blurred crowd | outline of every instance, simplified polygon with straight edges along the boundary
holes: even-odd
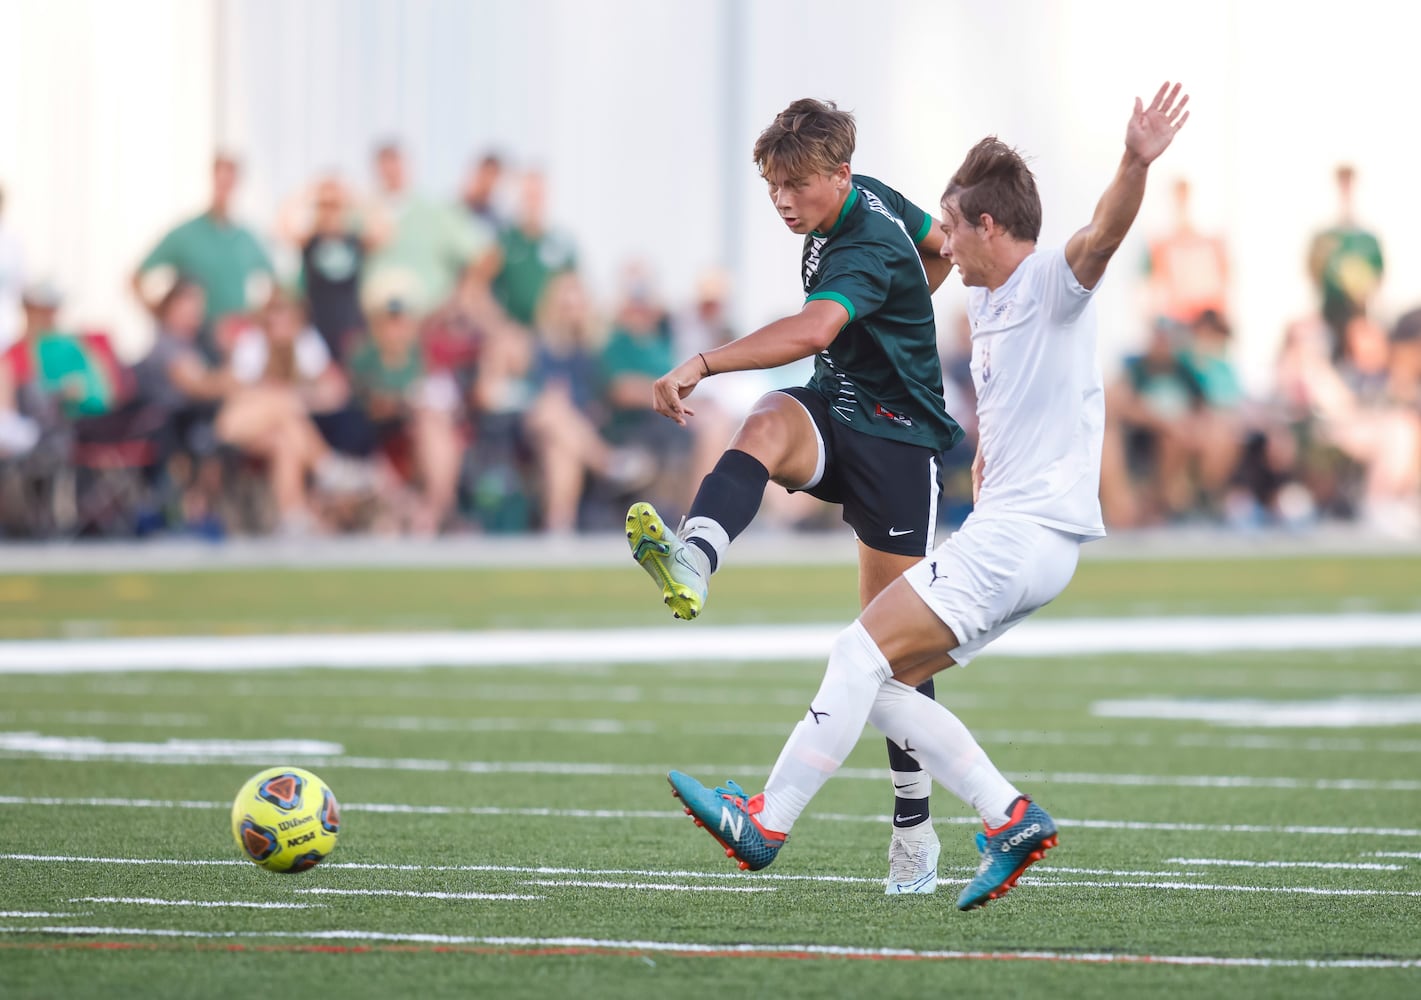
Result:
[[[629,498],[647,498],[677,517],[755,395],[716,379],[700,387],[693,427],[683,428],[651,411],[651,382],[681,359],[732,339],[726,277],[703,274],[690,303],[667,305],[646,265],[628,262],[609,304],[584,282],[577,246],[547,218],[546,178],[489,153],[472,164],[457,198],[434,198],[413,185],[405,151],[390,142],[374,151],[372,192],[360,196],[338,175],[318,177],[277,212],[276,247],[299,264],[290,275],[273,264],[272,248],[231,212],[241,164],[224,154],[214,158],[210,205],[160,238],[132,275],[133,292],[152,316],[152,344],[136,363],[121,362],[105,332],[66,326],[62,286],[25,279],[19,241],[0,218],[0,392],[0,536],[17,537],[172,534],[483,533],[609,530]],[[1186,181],[1174,187],[1176,223],[1149,243],[1143,344],[1110,376],[1101,492],[1108,526],[1122,528],[1202,520],[1236,526],[1303,525],[1322,518],[1358,519],[1387,532],[1415,535],[1421,522],[1421,309],[1386,324],[1374,305],[1384,266],[1379,240],[1352,216],[1353,170],[1340,168],[1338,220],[1316,236],[1306,255],[1318,308],[1288,327],[1269,395],[1249,395],[1231,362],[1230,275],[1226,241],[1194,230]],[[960,520],[970,505],[972,397],[967,329],[950,321],[942,352],[949,407],[970,432],[947,473],[944,520]],[[772,490],[767,519],[793,527],[834,521],[818,502]]]

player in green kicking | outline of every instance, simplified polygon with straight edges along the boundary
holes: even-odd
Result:
[[[806,298],[802,310],[724,346],[690,358],[654,383],[655,410],[683,425],[695,412],[685,401],[702,379],[725,372],[773,368],[815,355],[815,372],[808,385],[771,392],[759,400],[712,471],[703,481],[680,532],[673,532],[648,503],[633,504],[625,522],[634,557],[661,589],[663,600],[679,619],[694,619],[705,605],[709,582],[731,543],[755,517],[768,480],[839,505],[858,539],[860,600],[863,607],[935,546],[940,455],[962,438],[962,430],[946,411],[931,294],[951,271],[951,261],[940,254],[944,236],[933,218],[890,187],[850,170],[856,132],[853,116],[829,103],[806,99],[791,103],[758,138],[753,155],[775,208],[789,230],[804,237],[802,275]],[[894,832],[890,847],[889,894],[935,891],[939,846],[928,817],[929,780],[908,748],[888,742],[895,795]],[[919,689],[931,698],[931,683]]]

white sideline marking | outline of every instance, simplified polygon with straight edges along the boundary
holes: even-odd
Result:
[[[529,880],[523,884],[552,887],[572,887],[593,888],[709,892],[737,892],[742,893],[775,892],[779,890],[774,887],[754,886],[689,885],[670,883],[652,883],[640,882],[634,883],[603,881],[561,880]]]
[[[110,744],[96,738],[47,737],[31,733],[0,734],[0,759],[35,758],[54,761],[86,762],[116,759],[165,766],[242,763],[262,765],[281,753],[300,755],[303,765],[315,768],[347,768],[394,771],[631,777],[664,776],[667,764],[626,765],[600,762],[458,761],[418,758],[379,758],[301,753],[293,750],[277,751],[271,744],[251,743],[264,749],[252,753],[244,749],[221,750],[222,741],[210,741],[213,745],[199,753],[144,753],[137,748],[154,744]],[[1324,791],[1421,791],[1421,779],[1317,779],[1241,776],[1109,774],[1074,772],[1010,772],[1015,780],[1051,784],[1145,787],[1264,788]],[[707,764],[684,765],[686,771],[721,775],[758,777],[764,770],[758,766]],[[882,768],[841,768],[834,775],[841,780],[885,780],[892,772]]]
[[[1045,880],[1030,876],[1022,876],[1017,884],[1042,887],[1152,888],[1156,889],[1231,892],[1287,893],[1329,896],[1390,896],[1421,897],[1421,891],[1374,889],[1329,888],[1296,886],[1290,887],[1268,887],[1248,885],[1230,885],[1187,882],[1149,882],[1137,883],[1090,881],[1067,881]]]
[[[180,907],[221,908],[277,909],[306,909],[321,908],[324,904],[316,904],[266,901],[213,901],[173,900],[157,898],[135,897],[80,897],[68,899],[69,902],[83,902],[113,904]]]
[[[1375,857],[1394,858],[1421,859],[1421,852],[1371,852],[1371,856]]]
[[[824,625],[538,631],[438,632],[389,634],[192,637],[89,640],[13,640],[0,642],[0,673],[114,673],[170,671],[209,672],[304,666],[354,669],[435,666],[481,666],[568,663],[645,663],[669,660],[722,661],[823,660],[842,624]],[[1341,615],[1126,618],[1027,621],[992,644],[993,655],[1039,657],[1190,650],[1199,654],[1228,650],[1407,648],[1421,646],[1421,614],[1345,614]]]
[[[1008,960],[1053,961],[1075,964],[1136,964],[1264,968],[1357,969],[1421,969],[1421,961],[1397,959],[1291,959],[1191,955],[1181,956],[1138,954],[1033,951],[938,951],[826,945],[779,944],[707,944],[703,943],[563,937],[550,938],[393,933],[357,930],[297,931],[203,931],[163,928],[81,927],[0,927],[0,933],[44,933],[90,936],[126,936],[217,939],[229,940],[246,938],[321,941],[356,941],[519,948],[588,948],[622,952],[635,951],[713,955],[802,955],[871,959]]]
[[[1421,695],[1398,694],[1366,697],[1352,695],[1322,700],[1300,700],[1163,698],[1159,697],[1097,701],[1090,706],[1091,715],[1110,718],[1202,721],[1217,725],[1256,728],[1349,728],[1365,726],[1397,726],[1421,723]]]
[[[1270,869],[1285,869],[1298,868],[1332,870],[1403,871],[1407,867],[1402,865],[1377,863],[1290,861],[1262,861],[1230,859],[1167,858],[1164,863],[1203,867],[1240,867]]]
[[[1421,829],[1290,825],[1222,824],[1057,818],[1056,824],[1074,828],[1166,832],[1240,833],[1388,837],[1421,837]],[[345,803],[344,809],[378,813],[588,819],[683,819],[682,810],[555,809],[543,807],[472,807],[367,803]],[[0,796],[0,805],[217,809],[229,809],[230,803],[208,801],[101,798],[67,798]],[[860,815],[829,813],[812,813],[815,821],[886,824],[893,820],[890,814]],[[979,821],[971,817],[950,817],[934,816],[933,823],[976,826]],[[0,858],[45,857],[0,854]],[[1421,858],[1420,854],[1402,855]]]
[[[381,896],[451,900],[544,900],[546,896],[523,894],[472,892],[420,891],[393,890],[389,889],[348,889],[317,887],[294,889],[299,893],[351,896]]]

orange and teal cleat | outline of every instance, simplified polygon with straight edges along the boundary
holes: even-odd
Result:
[[[1021,796],[1013,803],[1007,823],[995,830],[988,828],[975,836],[982,857],[977,873],[959,895],[956,906],[962,911],[984,906],[987,902],[1005,895],[1029,866],[1043,858],[1047,850],[1057,846],[1058,838],[1055,823],[1047,813],[1025,796]]]
[[[763,793],[750,799],[735,781],[727,781],[725,786],[711,790],[689,775],[673,770],[667,775],[675,796],[681,800],[687,813],[723,847],[727,856],[737,859],[741,870],[760,870],[772,863],[787,839],[787,835],[763,828],[757,817],[763,808]]]

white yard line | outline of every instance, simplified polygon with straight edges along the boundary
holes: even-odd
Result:
[[[523,894],[479,892],[416,891],[382,889],[348,889],[319,887],[295,888],[298,893],[349,896],[379,896],[448,900],[544,900],[546,896]]]
[[[1347,695],[1323,699],[1300,700],[1152,697],[1095,701],[1090,707],[1091,715],[1108,718],[1199,721],[1221,726],[1252,728],[1344,728],[1411,725],[1421,723],[1421,695],[1394,692],[1383,695]]]
[[[105,897],[81,897],[69,899],[68,902],[79,902],[149,906],[210,908],[281,909],[285,910],[322,908],[323,904],[298,903],[273,901],[212,901],[182,900],[142,897]]]
[[[563,733],[597,737],[645,736],[671,733],[701,735],[785,737],[792,728],[793,719],[777,722],[669,722],[607,718],[548,718],[525,716],[480,717],[378,716],[301,714],[284,716],[282,724],[293,727],[356,728],[377,731],[418,732],[468,732]],[[982,744],[1118,747],[1175,746],[1196,749],[1234,749],[1288,752],[1421,754],[1421,740],[1374,739],[1355,737],[1292,737],[1258,734],[1187,733],[1175,736],[1154,732],[1064,732],[1016,729],[1008,730],[982,729],[973,732]],[[198,714],[85,711],[30,710],[23,712],[0,712],[0,723],[23,721],[154,729],[210,726],[211,717]],[[877,741],[882,737],[868,730],[863,739]]]
[[[1244,833],[1273,835],[1301,835],[1387,837],[1421,837],[1421,829],[1293,825],[1230,824],[1057,818],[1057,824],[1064,827],[1155,832]],[[682,820],[685,812],[678,810],[558,809],[539,807],[456,806],[371,803],[345,803],[346,810],[398,814],[613,820],[641,819]],[[229,809],[230,803],[211,801],[109,798],[72,798],[0,796],[0,805],[76,806],[81,807]],[[891,823],[889,814],[867,814],[810,813],[814,821],[883,824]],[[979,821],[969,816],[933,817],[936,824],[976,826]],[[0,854],[1,859],[37,856]],[[1421,854],[1406,854],[1401,856],[1421,858]]]
[[[1296,861],[1269,860],[1265,861],[1231,859],[1167,858],[1164,863],[1198,867],[1238,867],[1268,869],[1293,869],[1297,868],[1331,870],[1396,871],[1407,870],[1405,865],[1377,863]]]
[[[303,767],[435,773],[494,775],[565,775],[611,777],[664,777],[669,765],[661,763],[635,765],[582,761],[457,761],[422,758],[374,758],[320,753],[318,742],[293,741],[279,753],[271,749],[247,751],[220,740],[183,749],[163,750],[164,744],[106,743],[93,737],[57,737],[26,733],[0,733],[0,759],[38,759],[62,762],[126,761],[161,766],[224,765],[235,763],[266,765],[275,755],[293,758]],[[1224,775],[1161,775],[1034,771],[1008,773],[1016,781],[1044,784],[1091,785],[1113,787],[1182,787],[1228,789],[1284,789],[1320,791],[1421,791],[1421,780],[1356,778],[1326,779]],[[682,765],[689,772],[735,777],[761,777],[764,767],[698,763]],[[884,768],[842,768],[835,775],[840,780],[886,781],[892,773]]]
[[[1421,859],[1421,852],[1371,852],[1371,856],[1375,857],[1392,858]]]
[[[896,960],[911,959],[932,960],[1049,961],[1073,964],[1134,964],[1260,968],[1292,968],[1368,970],[1421,968],[1421,961],[1402,959],[1299,959],[1193,955],[1172,955],[1031,951],[960,951],[900,949],[814,944],[713,944],[668,941],[603,939],[579,937],[523,937],[396,933],[362,930],[284,931],[201,931],[172,928],[21,926],[0,928],[0,933],[36,933],[91,937],[145,937],[229,940],[343,941],[527,949],[565,948],[624,953],[646,952],[723,957],[811,957]]]
[[[550,887],[570,887],[585,888],[663,891],[720,892],[744,893],[776,892],[778,888],[763,886],[692,885],[669,883],[594,881],[578,880],[530,880],[521,884]]]
[[[260,740],[201,739],[170,739],[162,742],[110,741],[88,736],[48,736],[31,732],[0,732],[0,753],[41,754],[83,754],[98,759],[145,761],[156,755],[175,755],[189,760],[206,757],[227,759],[265,753],[272,758],[289,757],[336,756],[344,753],[344,745],[327,741],[295,739]]]
[[[1289,887],[1199,883],[1193,882],[1122,882],[1090,881],[1060,881],[1024,875],[1017,884],[1024,886],[1061,888],[1065,887],[1136,888],[1225,892],[1297,894],[1328,896],[1388,896],[1421,897],[1421,891],[1376,889],[1335,888],[1296,886]]]
[[[12,911],[0,911],[0,918],[68,918],[91,915],[89,911],[72,913],[39,911],[10,910]]]
[[[395,871],[429,871],[591,877],[600,882],[612,876],[640,878],[733,880],[752,883],[779,882],[844,883],[882,885],[882,878],[838,875],[811,875],[670,870],[596,869],[542,866],[464,865],[414,865],[325,862],[322,870]],[[1022,884],[1056,887],[1084,887],[1170,889],[1203,889],[1213,891],[1243,891],[1290,892],[1325,895],[1386,895],[1421,896],[1421,891],[1358,889],[1334,889],[1323,887],[1264,887],[1183,882],[1175,880],[1195,873],[1185,872],[1111,871],[1051,867],[1044,865],[1034,869],[1035,875],[1023,877]],[[243,865],[239,860],[195,860],[181,861],[10,854],[0,855],[0,859],[63,863],[129,864],[142,865]],[[1080,881],[1041,877],[1047,875],[1083,873],[1087,872],[1121,878],[1170,876],[1168,881]],[[399,890],[299,888],[294,891],[347,895],[424,895]],[[971,871],[969,866],[949,866],[948,870]],[[957,885],[968,879],[944,879]],[[431,898],[444,898],[440,893]]]
[[[561,663],[648,663],[674,661],[822,660],[844,623],[827,625],[741,626],[686,628],[448,632],[150,638],[86,640],[16,640],[0,642],[0,674],[175,672],[214,672],[306,666],[349,669],[384,669],[431,666],[502,666]],[[1421,614],[1343,614],[1322,616],[1237,616],[1030,620],[993,643],[992,655],[1037,657],[1187,651],[1200,654],[1218,651],[1421,647]]]

